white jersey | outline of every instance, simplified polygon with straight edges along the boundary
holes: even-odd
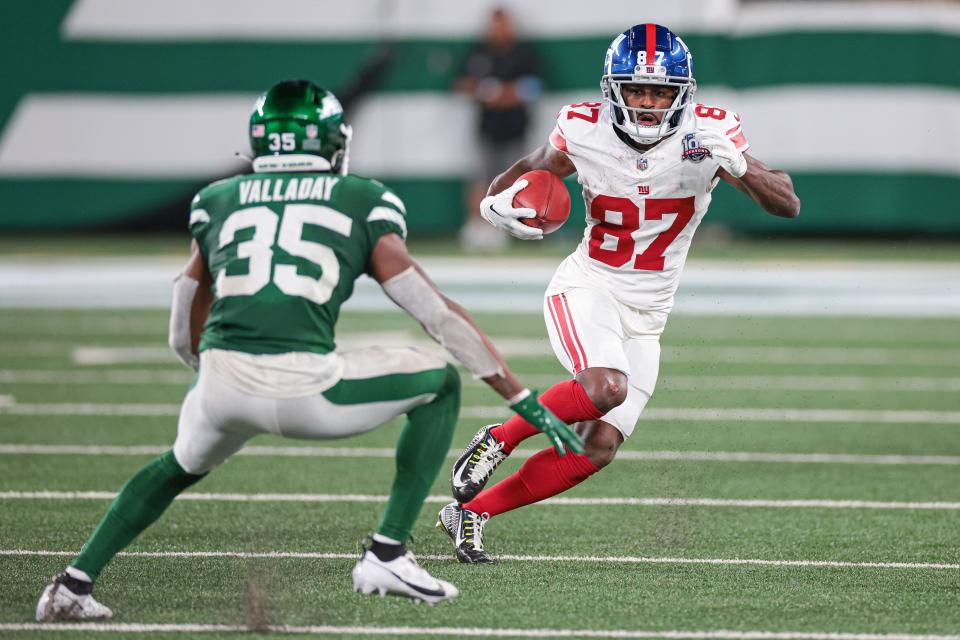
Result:
[[[606,104],[587,102],[564,107],[558,114],[556,126],[550,136],[550,145],[567,155],[576,167],[586,207],[587,225],[583,239],[576,250],[561,263],[546,293],[551,296],[573,287],[603,288],[624,305],[650,314],[648,332],[659,333],[673,304],[679,278],[695,231],[708,208],[719,164],[696,141],[697,130],[716,129],[727,135],[741,152],[750,148],[741,130],[739,116],[731,111],[698,104],[687,109],[677,131],[645,153],[638,152],[619,139],[614,130],[610,108]]]

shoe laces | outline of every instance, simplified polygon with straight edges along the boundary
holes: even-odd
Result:
[[[464,540],[471,545],[475,551],[483,551],[483,526],[490,517],[488,513],[478,514],[465,508],[463,511],[464,525]]]
[[[484,443],[482,446],[483,450],[476,455],[476,460],[467,475],[469,481],[475,483],[479,483],[486,479],[508,455],[503,451],[504,443],[498,442],[491,446]]]

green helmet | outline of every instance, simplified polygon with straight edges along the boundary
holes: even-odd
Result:
[[[348,149],[351,133],[350,127],[343,123],[343,108],[334,94],[306,80],[289,80],[278,83],[259,96],[251,113],[249,135],[254,158],[254,168],[261,171],[302,169],[346,173]]]

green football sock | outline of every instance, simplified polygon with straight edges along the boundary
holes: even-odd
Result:
[[[176,496],[205,476],[186,473],[178,464],[171,449],[143,467],[124,485],[95,531],[71,565],[85,572],[94,580],[111,559],[138,535],[160,517]]]
[[[460,407],[460,382],[459,375],[454,367],[448,364],[445,377],[435,399],[430,403],[416,408],[407,414],[407,420],[399,437],[396,454],[396,474],[387,507],[377,532],[400,541],[407,541],[431,487],[445,459],[451,443]]]

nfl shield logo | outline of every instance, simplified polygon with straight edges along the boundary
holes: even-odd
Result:
[[[318,136],[318,126],[314,124],[308,124],[305,129],[306,136],[310,139],[316,139]]]
[[[264,137],[265,133],[265,124],[256,124],[251,126],[251,136],[255,138],[260,138]]]
[[[643,171],[647,171],[649,164],[647,158],[639,158],[637,161],[637,166],[638,170]]]

